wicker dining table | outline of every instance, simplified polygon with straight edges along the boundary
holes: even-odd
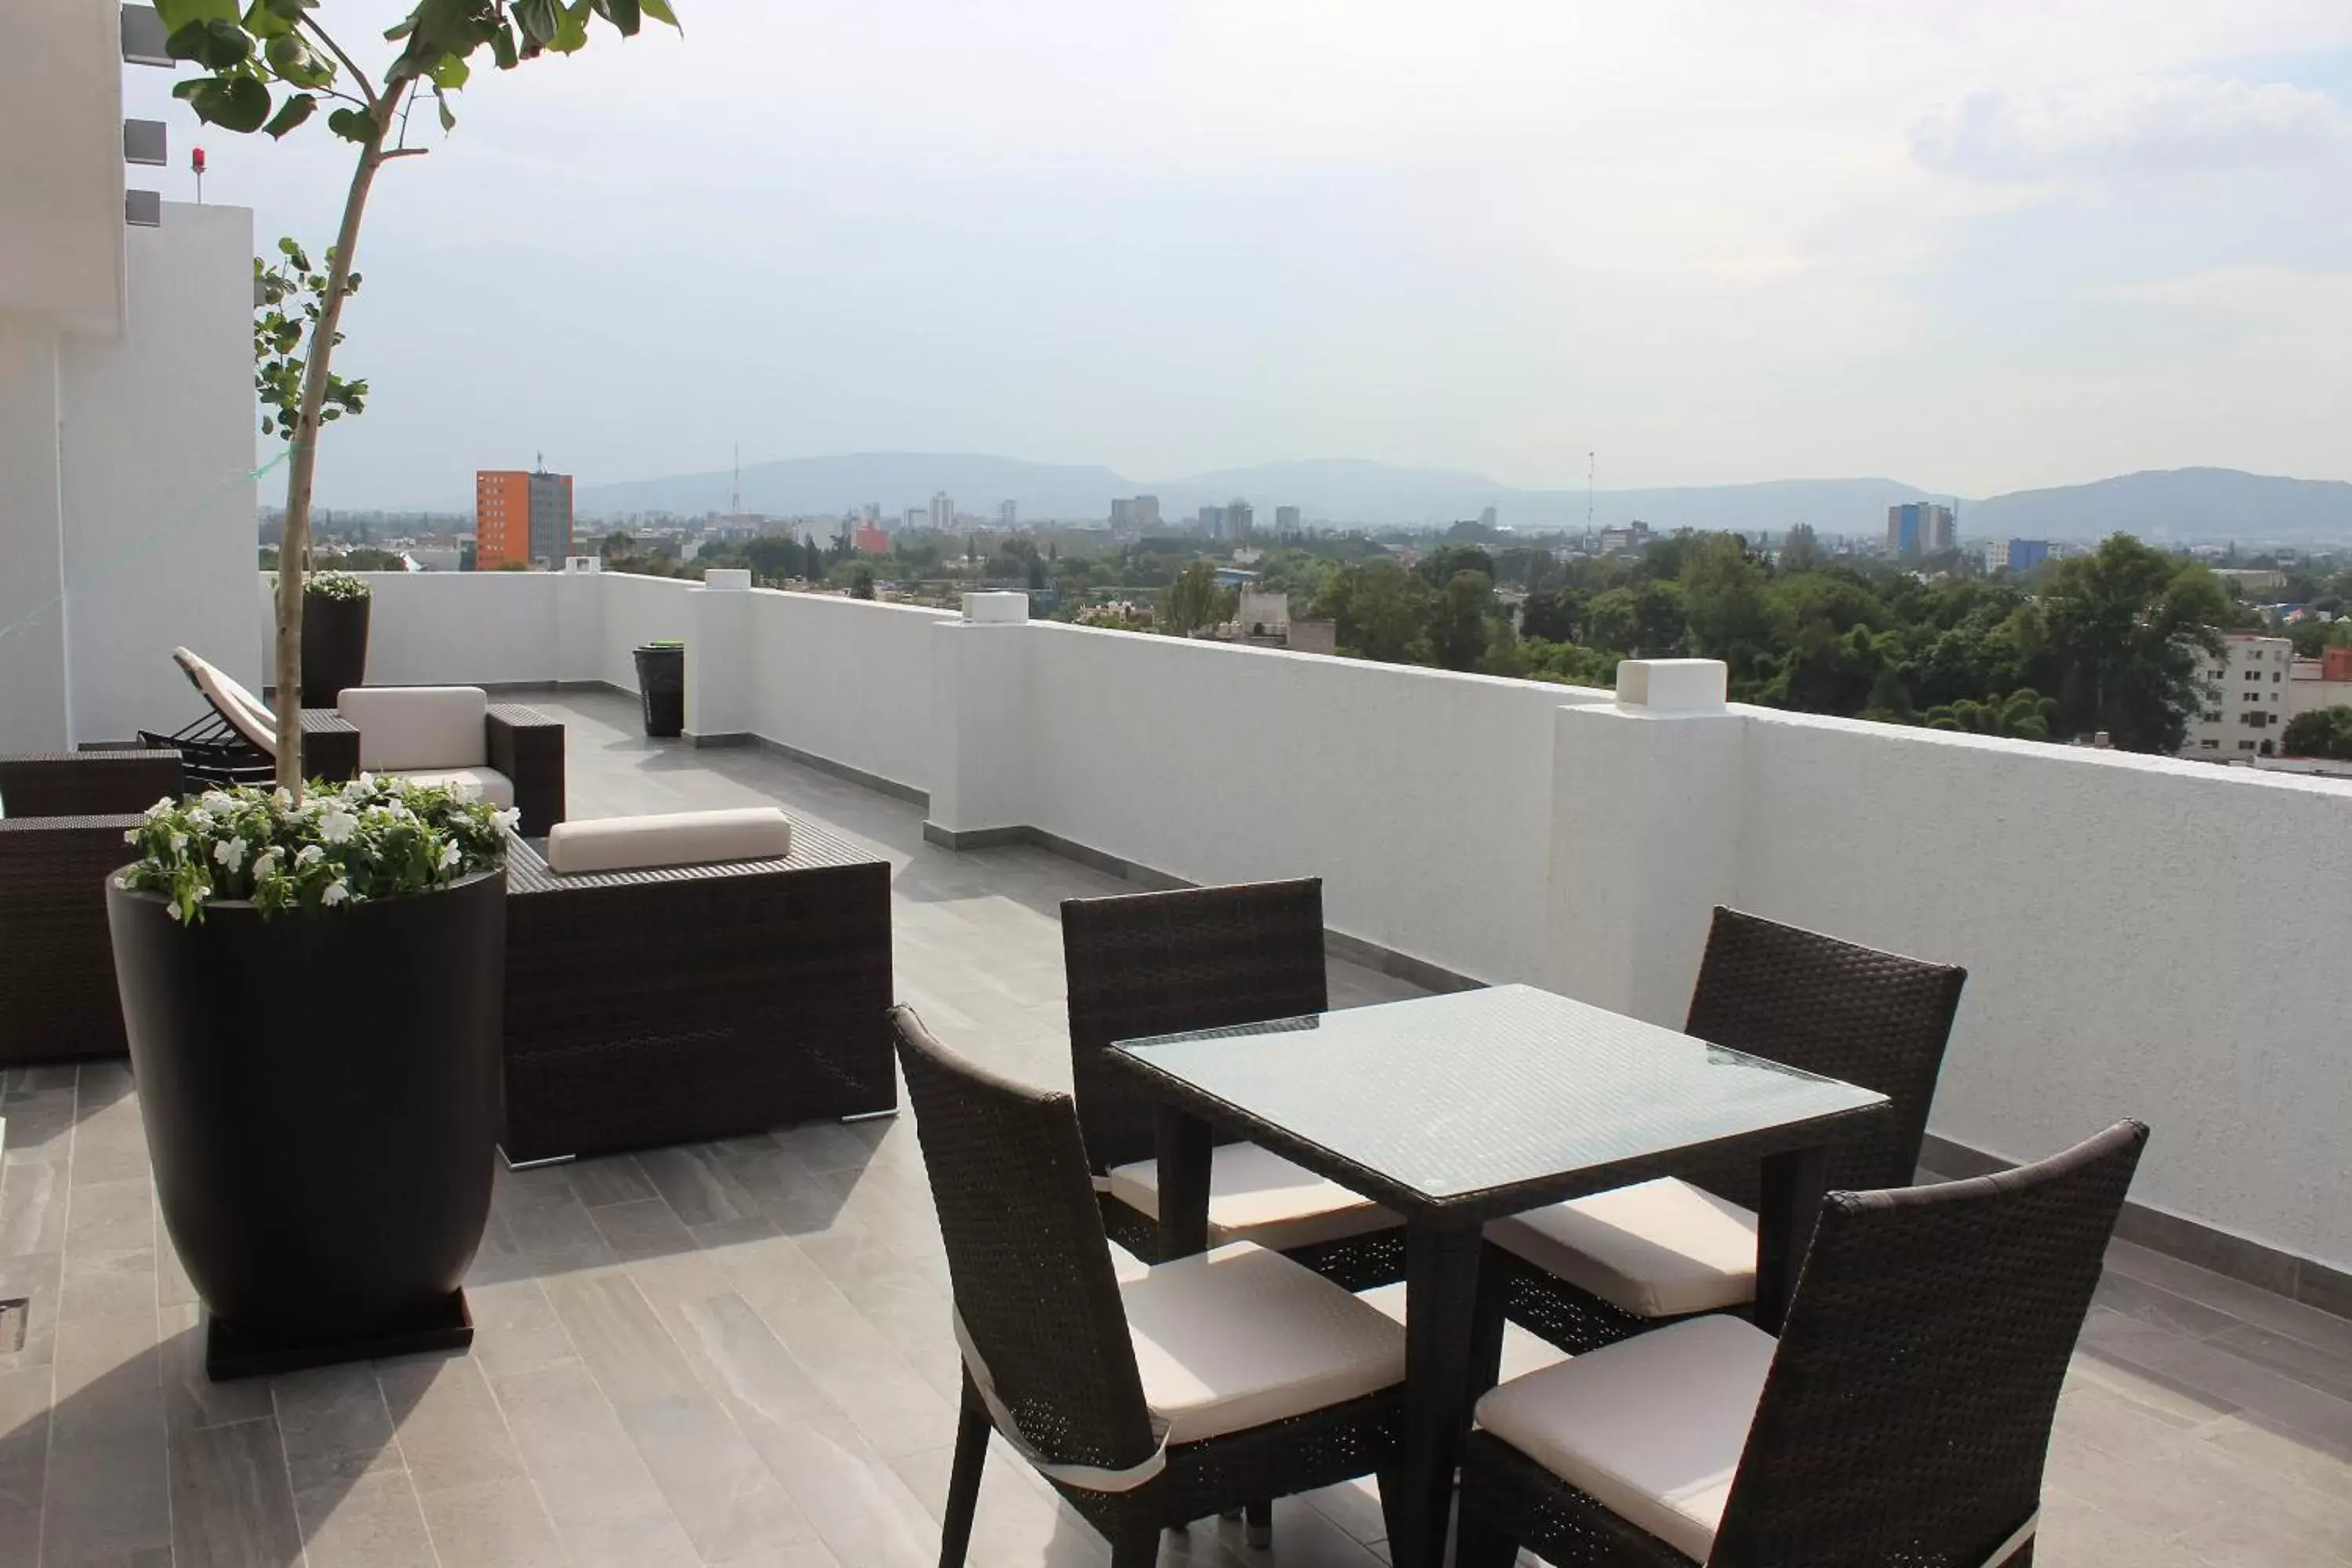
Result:
[[[1404,1219],[1407,1236],[1407,1423],[1394,1563],[1401,1568],[1439,1568],[1444,1550],[1452,1481],[1470,1421],[1473,1326],[1485,1222],[1544,1205],[1664,1175],[1689,1174],[1745,1159],[1761,1163],[1756,1321],[1777,1331],[1821,1201],[1826,1150],[1885,1114],[1886,1098],[1528,986],[1504,985],[1256,1024],[1119,1043],[1109,1064],[1160,1103],[1158,1155],[1163,1243],[1171,1258],[1205,1249],[1211,1155],[1218,1134],[1243,1136],[1386,1206]]]

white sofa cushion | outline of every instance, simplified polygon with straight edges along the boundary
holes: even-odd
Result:
[[[1216,1146],[1213,1161],[1209,1217],[1210,1245],[1245,1240],[1280,1251],[1381,1229],[1400,1223],[1394,1215],[1358,1194],[1307,1171],[1286,1158],[1254,1144],[1237,1143]],[[1117,1167],[1108,1173],[1108,1192],[1121,1202],[1155,1219],[1159,1214],[1157,1160],[1146,1160]]]
[[[1706,1562],[1778,1342],[1745,1320],[1717,1314],[1667,1325],[1504,1384],[1486,1394],[1476,1406],[1477,1424],[1642,1530],[1699,1563]]]
[[[359,730],[361,765],[373,771],[476,768],[487,763],[487,693],[478,686],[352,688],[338,693],[339,713]]]
[[[1240,1243],[1150,1268],[1140,1279],[1121,1279],[1120,1287],[1146,1404],[1153,1415],[1167,1423],[1171,1446],[1256,1427],[1372,1394],[1402,1382],[1405,1366],[1405,1331],[1390,1318],[1300,1265],[1253,1244]]]
[[[514,804],[514,787],[508,776],[499,771],[486,767],[469,768],[403,770],[394,775],[416,784],[445,787],[471,786],[480,803],[499,809],[510,808]]]
[[[1661,1178],[1534,1210],[1489,1225],[1487,1238],[1537,1267],[1629,1313],[1646,1318],[1666,1318],[1733,1307],[1754,1300],[1758,1220],[1752,1212],[1679,1179]]]
[[[762,806],[556,823],[550,831],[546,860],[551,869],[560,873],[595,872],[745,859],[779,858],[790,854],[791,823],[779,807]]]
[[[249,690],[185,647],[176,647],[173,656],[219,714],[266,755],[275,756],[275,715]]]

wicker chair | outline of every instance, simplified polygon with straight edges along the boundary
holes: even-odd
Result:
[[[1320,879],[1305,879],[1066,900],[1062,910],[1075,1090],[1078,1117],[1110,1234],[1120,1245],[1148,1260],[1163,1257],[1158,1223],[1155,1106],[1105,1069],[1103,1054],[1118,1040],[1281,1019],[1325,1011],[1328,1006]],[[1212,1173],[1210,1243],[1247,1240],[1284,1252],[1354,1290],[1403,1278],[1403,1232],[1392,1215],[1257,1146],[1222,1137]]]
[[[126,1055],[127,1049],[106,910],[105,878],[132,858],[123,839],[146,807],[184,786],[177,751],[114,750],[0,761],[0,1064]]]
[[[784,858],[568,875],[553,872],[531,845],[510,840],[508,866],[505,1154],[516,1163],[747,1134],[793,1121],[888,1112],[898,1103],[887,1012],[892,1001],[889,864],[803,820]]]
[[[1158,1561],[1159,1532],[1203,1516],[1376,1473],[1395,1456],[1403,1413],[1403,1331],[1374,1309],[1277,1254],[1244,1243],[1118,1277],[1070,1097],[1008,1082],[947,1052],[905,1006],[891,1015],[948,1256],[966,1376],[942,1534],[941,1568],[964,1562],[992,1429],[999,1431],[1112,1546],[1112,1568],[1147,1568]]]
[[[1877,1131],[1833,1148],[1827,1163],[1827,1186],[1854,1190],[1904,1186],[1914,1181],[1926,1121],[1967,971],[1887,953],[1717,907],[1685,1028],[1689,1035],[1802,1069],[1853,1082],[1888,1095],[1893,1108]],[[1490,1381],[1501,1342],[1500,1313],[1575,1355],[1683,1316],[1742,1308],[1753,1301],[1758,1172],[1752,1163],[1699,1173],[1690,1183],[1666,1178],[1530,1212],[1489,1226],[1478,1355]]]
[[[2100,1277],[2104,1253],[2147,1134],[2127,1121],[2064,1153],[2000,1175],[1938,1185],[1828,1195],[1780,1340],[1733,1316],[1700,1317],[1631,1339],[1505,1384],[1482,1399],[1464,1462],[1458,1568],[1506,1568],[1522,1544],[1560,1568],[1603,1564],[1904,1564],[1907,1568],[1974,1568],[2030,1564],[2048,1439],[2070,1356]]]

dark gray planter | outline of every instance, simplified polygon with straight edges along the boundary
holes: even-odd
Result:
[[[218,1377],[465,1343],[471,1338],[459,1288],[486,1226],[501,1111],[506,889],[503,872],[493,869],[423,896],[261,920],[247,903],[211,904],[200,923],[183,929],[158,895],[108,885],[109,913],[121,997],[160,1209],[191,1280],[212,1317],[207,1361]]]
[[[633,650],[641,699],[645,733],[655,738],[675,738],[682,734],[685,650],[679,646],[646,645]]]
[[[303,707],[333,708],[341,690],[364,685],[373,598],[338,599],[321,594],[305,594],[301,636]]]

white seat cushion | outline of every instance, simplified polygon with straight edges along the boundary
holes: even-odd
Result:
[[[564,822],[550,828],[546,861],[558,873],[581,873],[748,859],[780,858],[791,852],[791,824],[780,808],[763,806]]]
[[[514,789],[511,782],[503,773],[486,767],[405,770],[393,775],[416,784],[439,787],[471,786],[480,803],[501,810],[514,805]]]
[[[1218,1145],[1213,1159],[1208,1238],[1212,1246],[1244,1240],[1280,1251],[1379,1230],[1400,1223],[1391,1214],[1357,1194],[1307,1171],[1291,1161],[1251,1143]],[[1155,1219],[1159,1214],[1157,1161],[1146,1160],[1117,1167],[1108,1172],[1108,1191],[1122,1203]]]
[[[1121,1279],[1120,1286],[1145,1400],[1153,1415],[1166,1422],[1171,1446],[1244,1430],[1365,1396],[1401,1383],[1405,1370],[1405,1332],[1400,1325],[1329,1281],[1276,1253],[1245,1242],[1150,1268],[1141,1279]]]
[[[1124,1247],[1114,1242],[1108,1244],[1115,1278],[1121,1285],[1147,1278],[1150,1271],[1150,1265]]]
[[[1758,1220],[1752,1212],[1679,1179],[1661,1178],[1534,1210],[1489,1225],[1486,1237],[1528,1262],[1629,1313],[1646,1318],[1664,1318],[1731,1308],[1754,1300]]]
[[[385,687],[348,689],[338,694],[339,713],[360,731],[360,762],[364,768],[376,771],[474,768],[487,763],[487,693],[478,687]]]
[[[1778,1342],[1742,1319],[1717,1315],[1667,1325],[1504,1384],[1486,1394],[1476,1406],[1477,1424],[1639,1528],[1701,1563],[1708,1558]]]

